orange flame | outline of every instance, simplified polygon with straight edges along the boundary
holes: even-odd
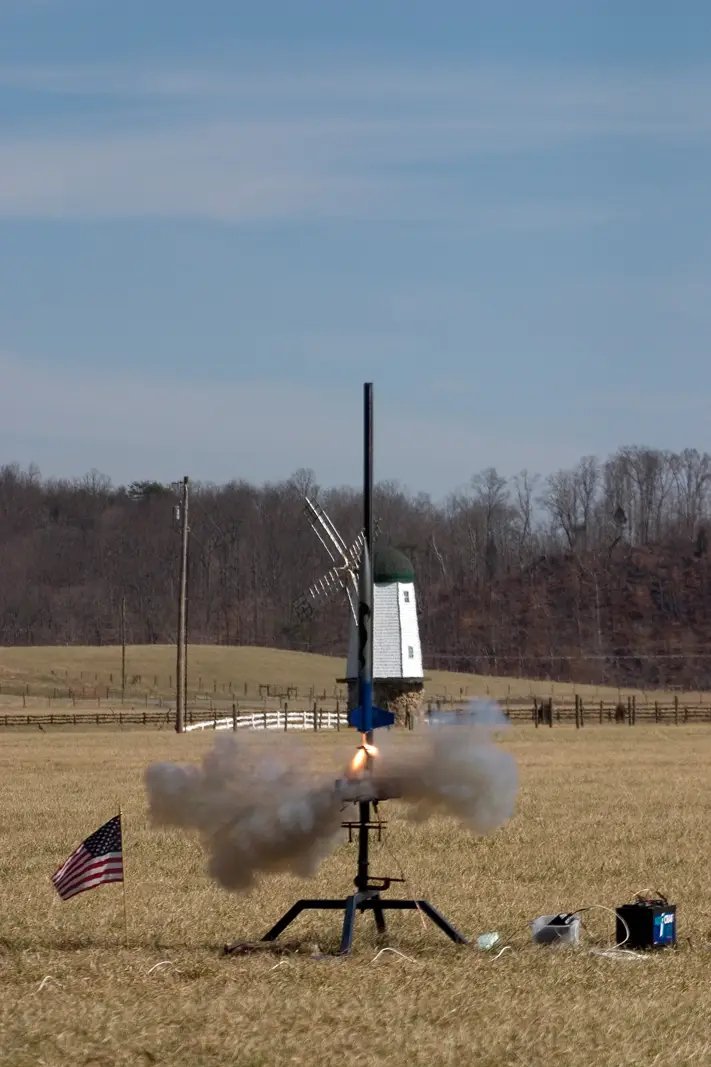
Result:
[[[375,746],[363,740],[361,745],[356,752],[352,760],[349,768],[352,773],[360,773],[366,766],[368,757],[374,757],[378,755],[378,751]]]
[[[367,754],[364,748],[359,748],[356,752],[350,765],[350,770],[355,773],[358,772],[364,768],[367,760]]]

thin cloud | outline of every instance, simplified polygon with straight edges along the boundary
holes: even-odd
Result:
[[[309,218],[380,219],[443,222],[455,219],[459,225],[517,231],[578,228],[603,224],[640,208],[639,200],[594,203],[580,196],[571,204],[557,200],[489,202],[473,198],[451,175],[429,173],[419,165],[448,161],[456,168],[464,154],[497,150],[498,133],[453,123],[409,129],[381,121],[350,123],[299,120],[294,122],[189,124],[178,129],[87,135],[8,136],[0,140],[0,217],[61,219],[193,217],[228,222]]]
[[[98,218],[191,216],[231,221],[344,213],[369,214],[368,206],[386,198],[397,204],[400,182],[347,166],[348,149],[343,132],[323,125],[275,124],[266,127],[248,123],[225,125],[193,125],[177,130],[82,137],[19,137],[0,141],[0,214],[17,217]]]
[[[485,65],[466,68],[401,68],[370,66],[275,69],[251,68],[244,63],[239,72],[183,67],[114,67],[0,66],[0,85],[45,94],[70,94],[75,96],[210,102],[213,106],[224,100],[234,107],[242,102],[252,109],[271,104],[308,105],[322,113],[347,103],[363,107],[375,102],[389,113],[405,107],[429,108],[461,118],[488,117],[496,121],[545,120],[559,130],[575,135],[658,132],[668,134],[708,130],[709,75],[706,71],[686,71],[652,76],[632,71],[561,71]]]
[[[327,69],[263,74],[248,67],[238,74],[196,69],[0,67],[0,84],[17,90],[15,131],[0,138],[0,217],[64,219],[186,217],[231,221],[323,218],[457,221],[516,229],[571,228],[610,222],[611,208],[580,199],[570,203],[527,201],[503,205],[474,203],[462,177],[483,156],[518,156],[614,138],[708,144],[711,132],[711,81],[697,74],[676,79],[543,73],[495,68],[468,70]],[[21,122],[21,92],[39,93],[46,106]],[[76,96],[72,112],[58,116],[51,103],[57,93]]]
[[[474,203],[464,178],[483,156],[502,157],[509,166],[519,166],[527,153],[564,150],[610,138],[707,146],[711,141],[711,80],[687,73],[677,79],[542,73],[491,69],[468,71],[329,70],[267,74],[247,70],[240,74],[193,70],[0,67],[0,85],[42,94],[46,110],[0,138],[0,217],[61,218],[192,217],[229,221],[306,218],[391,219],[470,223],[525,231],[598,225],[620,215],[620,204],[586,202],[582,193],[572,202]],[[51,103],[58,92],[77,97],[70,116],[57,117]],[[622,211],[638,211],[637,198],[630,196]]]
[[[610,215],[610,207],[555,203],[472,204],[470,197],[451,191],[448,199],[442,198],[444,180],[413,173],[416,161],[461,155],[465,128],[455,126],[421,127],[416,133],[382,121],[341,123],[331,120],[289,122],[213,124],[192,124],[181,129],[91,136],[19,136],[0,139],[0,216],[49,218],[194,217],[226,221],[314,217],[427,219],[442,220],[456,216],[460,222],[518,230],[603,223]],[[478,135],[471,130],[473,148]]]

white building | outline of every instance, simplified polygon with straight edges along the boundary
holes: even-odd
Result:
[[[412,564],[402,552],[391,547],[375,548],[373,563],[373,667],[374,702],[382,706],[388,705],[401,720],[400,708],[411,710],[419,702],[411,700],[415,694],[420,695],[424,684],[423,661],[417,614],[417,605]],[[356,621],[351,619],[347,665],[347,679],[349,686],[349,702],[352,707],[357,703],[358,654],[358,634]]]

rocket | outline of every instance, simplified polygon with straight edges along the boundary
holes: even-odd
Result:
[[[372,572],[369,555],[368,544],[364,542],[359,569],[358,618],[358,683],[359,709],[362,715],[361,732],[369,735],[373,729],[372,682],[373,654],[373,618],[373,595]]]
[[[373,622],[374,594],[370,554],[373,541],[372,502],[373,498],[373,462],[372,383],[364,383],[364,482],[363,501],[364,505],[363,546],[358,575],[358,706],[349,713],[349,723],[363,734],[363,751],[367,753],[367,747],[372,741],[373,729],[392,725],[396,719],[393,713],[373,706]]]
[[[359,568],[358,597],[358,698],[359,706],[352,711],[349,716],[350,725],[356,728],[369,740],[373,730],[377,728],[392,725],[396,719],[392,712],[373,706],[373,587],[371,563],[367,543],[364,543]]]

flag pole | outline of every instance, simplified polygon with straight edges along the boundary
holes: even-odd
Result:
[[[121,835],[122,875],[123,905],[125,946],[128,947],[128,921],[127,906],[126,883],[126,854],[124,838],[124,818],[121,804],[119,801],[119,816]]]

